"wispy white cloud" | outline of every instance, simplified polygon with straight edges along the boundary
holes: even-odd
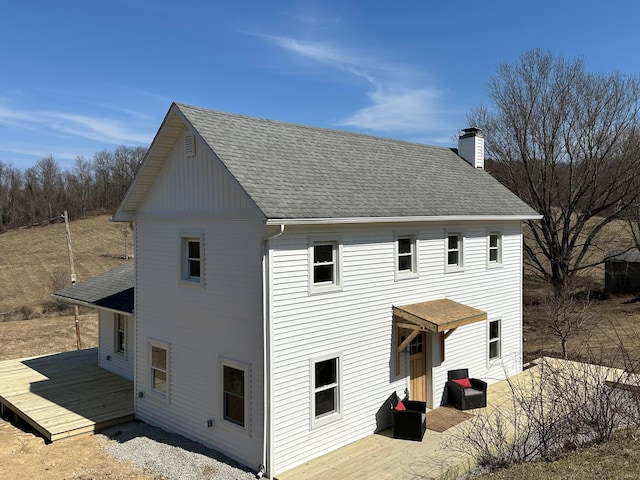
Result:
[[[356,50],[346,46],[320,41],[306,40],[286,36],[258,35],[272,44],[300,58],[315,62],[330,69],[337,70],[365,81],[366,85],[364,94],[369,103],[335,123],[339,125],[377,132],[390,132],[411,135],[430,131],[433,137],[442,138],[448,136],[451,129],[448,121],[449,113],[440,106],[444,96],[443,92],[429,84],[429,76],[423,72],[416,71],[413,67],[390,61],[373,52]]]
[[[22,129],[35,130],[45,130],[57,132],[64,135],[112,144],[131,143],[147,144],[153,138],[153,134],[139,131],[134,122],[127,123],[123,120],[110,120],[102,117],[68,113],[63,111],[22,109],[4,106],[0,105],[0,124]]]

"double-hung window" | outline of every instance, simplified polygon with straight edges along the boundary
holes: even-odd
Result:
[[[416,240],[415,236],[409,235],[404,235],[396,237],[396,278],[403,278],[409,276],[415,276],[417,273],[417,255]]]
[[[315,239],[310,241],[309,251],[310,267],[310,292],[315,293],[340,289],[341,285],[340,258],[340,243],[336,240],[321,240]]]
[[[488,344],[489,356],[489,360],[497,359],[501,357],[501,320],[494,320],[489,322],[489,339]]]
[[[149,340],[149,354],[150,376],[150,382],[151,392],[158,397],[168,400],[170,380],[169,371],[169,346],[167,343],[154,340]]]
[[[446,239],[447,268],[450,269],[463,268],[463,237],[461,233],[448,233]]]
[[[181,237],[181,269],[180,274],[182,282],[194,284],[203,284],[203,277],[204,273],[203,262],[203,239],[202,235],[185,235]]]
[[[311,415],[312,427],[320,426],[335,421],[342,417],[341,380],[341,357],[338,355],[334,356],[327,356],[311,359],[311,367],[312,413]]]
[[[500,232],[490,232],[488,235],[488,253],[487,251],[488,265],[490,267],[494,267],[502,265],[502,236]]]
[[[126,352],[127,338],[127,321],[125,315],[121,314],[114,314],[114,331],[115,335],[114,352],[124,356]]]
[[[221,391],[222,395],[222,419],[228,423],[246,430],[248,426],[249,397],[249,382],[250,368],[248,364],[228,359],[220,359],[221,371],[222,387]]]

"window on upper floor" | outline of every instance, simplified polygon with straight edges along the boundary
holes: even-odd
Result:
[[[447,269],[457,269],[463,267],[463,237],[461,233],[448,233],[446,239]]]
[[[488,233],[488,253],[487,251],[488,266],[491,267],[502,266],[502,234],[496,231]]]
[[[340,242],[337,240],[326,240],[312,239],[310,242],[309,252],[310,264],[310,293],[316,293],[340,289],[341,285],[340,258]]]
[[[416,237],[412,235],[402,235],[396,237],[396,279],[403,278],[410,276],[415,276],[417,273],[417,267],[418,263],[417,258],[417,246]]]
[[[342,418],[341,375],[341,355],[330,355],[311,359],[311,386],[312,396],[311,400],[312,408],[312,427],[317,427],[337,420]]]
[[[203,278],[204,273],[203,262],[203,239],[202,235],[185,235],[181,237],[181,266],[180,277],[183,282],[191,284],[204,285]]]

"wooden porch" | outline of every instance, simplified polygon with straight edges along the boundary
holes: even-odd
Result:
[[[98,367],[97,360],[97,348],[82,350],[29,358],[10,360],[0,362],[0,408],[3,415],[11,412],[25,421],[42,435],[49,442],[76,435],[95,432],[112,425],[134,419],[134,395],[132,382]]]

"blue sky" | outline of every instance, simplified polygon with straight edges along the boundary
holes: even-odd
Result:
[[[397,1],[302,1],[108,0],[98,1],[76,0],[3,2],[0,18],[0,160],[24,169],[50,154],[65,168],[71,168],[78,154],[89,158],[102,149],[114,150],[118,145],[149,145],[172,101],[243,114],[321,127],[337,128],[439,145],[453,145],[452,138],[466,123],[466,115],[473,107],[488,105],[486,84],[500,62],[514,62],[523,51],[538,47],[571,57],[583,57],[589,71],[640,73],[639,39],[640,1],[516,1],[452,2],[419,0]]]

